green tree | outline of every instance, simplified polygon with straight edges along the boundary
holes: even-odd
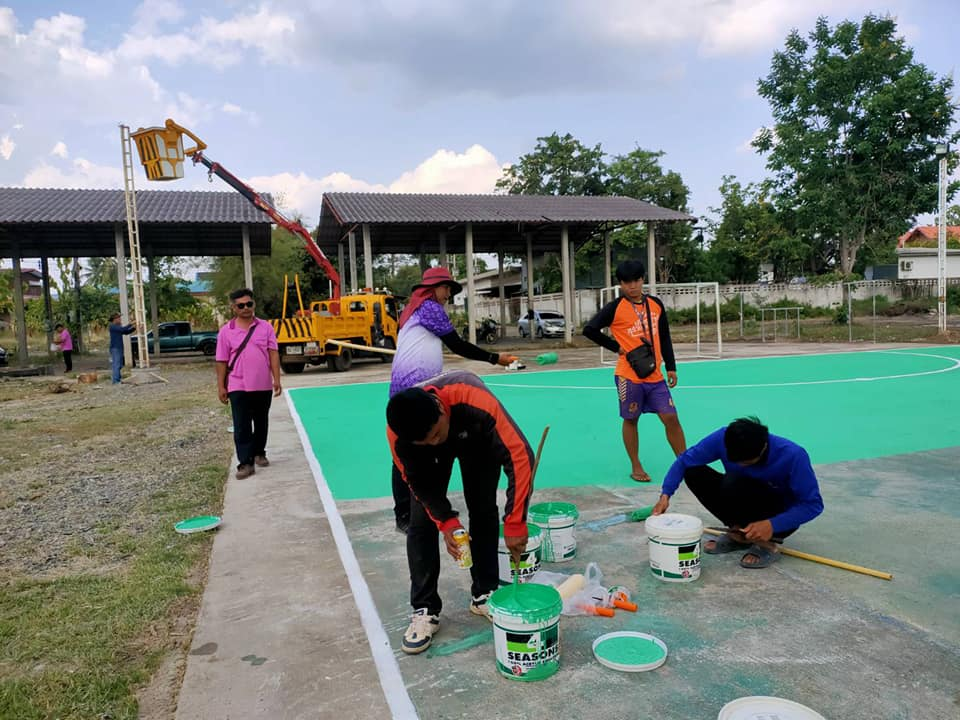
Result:
[[[946,214],[946,224],[950,226],[960,226],[960,205],[953,205],[948,207]]]
[[[568,133],[562,137],[555,132],[548,136],[537,138],[537,144],[532,152],[521,156],[518,162],[505,169],[503,175],[496,183],[496,188],[511,194],[546,195],[600,195],[607,194],[605,183],[606,169],[604,163],[604,154],[599,143],[592,148],[584,145]]]
[[[859,250],[873,233],[899,234],[913,215],[931,210],[936,204],[938,170],[933,147],[940,138],[956,141],[960,132],[950,132],[954,107],[951,100],[952,78],[936,78],[926,67],[914,60],[913,52],[896,33],[896,23],[892,18],[867,15],[861,23],[843,21],[833,28],[821,17],[806,39],[795,29],[787,36],[784,49],[774,53],[769,74],[758,82],[759,95],[769,101],[774,120],[773,127],[762,129],[753,145],[768,156],[766,165],[774,174],[773,181],[783,204],[796,214],[797,226],[823,239],[832,256],[828,261],[845,274],[852,272]]]

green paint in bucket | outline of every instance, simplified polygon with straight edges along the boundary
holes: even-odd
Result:
[[[559,620],[563,602],[557,590],[550,586],[532,583],[500,588],[492,594],[488,601],[493,623],[497,670],[504,676],[513,680],[530,681],[545,679],[556,673],[560,660]]]
[[[550,352],[546,353],[542,353],[536,357],[536,361],[538,365],[542,365],[555,364],[558,360],[558,356],[556,352]]]
[[[662,580],[668,582],[691,582],[700,576],[701,540],[703,529],[702,521],[697,517],[676,513],[665,513],[647,518],[645,522],[645,529],[649,539],[649,560],[651,572]]]
[[[543,537],[541,543],[541,558],[543,562],[562,562],[572,560],[576,555],[576,546],[575,525],[579,514],[575,505],[562,502],[548,502],[536,504],[530,507],[528,513],[529,521],[540,527],[543,532]]]
[[[541,562],[541,548],[542,532],[539,526],[527,523],[528,541],[525,551],[521,555],[520,563],[516,573],[518,582],[523,583],[530,582],[535,574],[540,570]],[[510,585],[513,581],[514,572],[509,551],[506,547],[502,524],[500,530],[498,552],[499,582],[501,586]]]

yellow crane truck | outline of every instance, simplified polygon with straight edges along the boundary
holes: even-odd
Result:
[[[286,317],[287,293],[285,289],[283,304],[283,318],[270,320],[276,334],[282,371],[292,374],[301,373],[307,365],[318,365],[326,361],[330,370],[340,372],[349,370],[355,357],[378,357],[384,362],[391,361],[391,354],[360,350],[344,346],[339,343],[392,350],[396,348],[399,312],[397,297],[385,293],[369,291],[339,297],[338,301],[328,300],[313,301],[306,310],[301,299],[298,279],[294,278],[300,310]],[[338,313],[334,302],[339,304]]]

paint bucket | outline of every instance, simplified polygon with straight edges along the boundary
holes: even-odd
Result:
[[[777,718],[781,720],[826,720],[823,716],[811,709],[798,703],[780,698],[765,696],[752,696],[738,699],[726,704],[721,710],[718,716],[718,720],[766,720],[770,718]]]
[[[517,571],[518,577],[518,582],[523,583],[531,582],[535,574],[540,570],[541,560],[541,546],[542,532],[539,526],[527,523],[528,541],[525,551],[521,555],[519,567]],[[513,571],[511,567],[511,557],[504,540],[503,525],[500,529],[498,553],[499,579],[501,587],[513,583]]]
[[[491,614],[493,625],[497,670],[504,676],[514,680],[529,681],[541,680],[551,676],[559,669],[560,655],[559,621],[562,608],[562,600],[557,590],[550,586],[534,583],[528,583],[500,588],[492,594],[487,603]]]
[[[536,361],[538,365],[556,364],[558,360],[558,356],[556,352],[549,352],[547,353],[543,353],[537,356]]]
[[[650,569],[654,575],[667,582],[690,582],[698,578],[700,573],[701,540],[703,525],[700,519],[696,517],[677,513],[667,513],[650,517],[645,520],[645,527],[649,540],[649,555]]]
[[[576,548],[575,525],[579,514],[575,505],[562,502],[547,502],[533,505],[529,508],[528,515],[529,521],[540,527],[543,532],[541,543],[541,558],[543,562],[563,562],[571,560],[576,556]]]

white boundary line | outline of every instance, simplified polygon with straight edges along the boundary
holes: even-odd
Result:
[[[384,695],[394,720],[420,720],[408,693],[369,588],[363,576],[340,513],[318,462],[307,433],[290,395],[290,390],[284,390],[287,404],[301,440],[337,549],[349,582],[368,641]]]
[[[935,370],[883,376],[775,383],[707,385],[686,385],[675,388],[683,390],[702,389],[739,389],[785,387],[851,383],[858,382],[870,382],[897,379],[904,379],[946,373],[960,369],[960,359],[945,356],[913,352],[889,351],[876,351],[902,355],[910,355],[948,360],[953,363],[950,367]],[[520,388],[558,390],[608,390],[615,391],[616,387],[602,386],[534,385],[530,384],[486,382],[487,386],[505,388]]]

